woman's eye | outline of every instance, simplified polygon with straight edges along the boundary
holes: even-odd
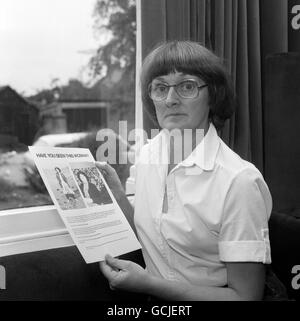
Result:
[[[192,90],[196,88],[196,84],[192,82],[186,82],[181,84],[181,88],[184,90]]]
[[[154,88],[155,91],[160,92],[165,92],[167,87],[168,86],[162,85],[156,85]]]

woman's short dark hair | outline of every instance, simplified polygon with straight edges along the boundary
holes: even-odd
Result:
[[[220,58],[203,46],[196,42],[188,41],[170,41],[158,45],[144,60],[142,68],[141,79],[142,100],[145,110],[153,121],[158,125],[155,109],[153,102],[149,96],[149,86],[154,78],[168,74],[176,71],[196,76],[202,79],[208,86],[209,95],[210,119],[217,129],[221,129],[227,119],[231,117],[235,108],[233,87],[228,74]]]

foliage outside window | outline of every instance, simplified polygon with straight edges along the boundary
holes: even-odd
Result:
[[[96,0],[93,15],[95,34],[96,36],[105,32],[109,35],[108,40],[105,44],[100,44],[91,57],[88,65],[89,73],[89,79],[86,83],[79,79],[70,79],[68,83],[62,85],[59,79],[54,79],[48,88],[37,90],[34,94],[27,96],[18,92],[8,83],[0,88],[0,123],[1,127],[0,136],[0,210],[14,208],[52,204],[51,200],[28,152],[27,146],[42,141],[46,135],[53,135],[57,135],[53,141],[47,136],[44,142],[48,140],[49,145],[62,146],[69,146],[89,148],[94,156],[100,143],[96,141],[97,131],[105,127],[111,128],[118,136],[118,122],[125,119],[128,123],[128,131],[134,128],[135,74],[135,36],[136,22],[135,1],[125,0]],[[114,165],[124,185],[129,174],[130,163],[126,165]],[[64,133],[74,134],[74,139],[66,141]],[[76,138],[77,132],[85,132],[85,136]]]

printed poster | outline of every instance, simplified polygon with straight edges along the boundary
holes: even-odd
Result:
[[[88,149],[76,148],[29,147],[40,174],[51,197],[60,215],[74,242],[78,248],[87,264],[88,263],[103,261],[106,254],[117,256],[142,248],[132,229],[110,190],[101,173],[96,166],[94,158]]]

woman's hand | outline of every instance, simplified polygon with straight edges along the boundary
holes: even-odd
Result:
[[[133,262],[114,258],[109,255],[106,255],[105,260],[106,261],[100,262],[100,269],[109,282],[111,289],[116,289],[145,293],[147,286],[150,281],[150,275],[139,265]]]
[[[134,211],[132,206],[128,200],[125,192],[118,176],[116,172],[111,166],[104,162],[96,162],[96,165],[101,172],[113,194],[120,207],[125,215],[125,216],[134,232],[136,233],[133,216],[134,216]]]
[[[96,165],[98,169],[99,169],[108,185],[116,199],[119,200],[122,196],[126,195],[124,190],[121,182],[114,168],[109,165],[108,163],[104,162],[96,162]]]

